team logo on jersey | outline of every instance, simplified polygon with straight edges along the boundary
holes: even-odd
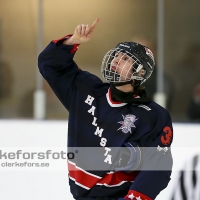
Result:
[[[126,134],[127,133],[129,132],[132,133],[131,130],[132,127],[136,128],[136,126],[134,124],[136,120],[137,120],[135,115],[133,115],[129,114],[124,116],[122,115],[124,121],[117,122],[120,123],[122,126],[117,130],[122,130],[122,132]]]

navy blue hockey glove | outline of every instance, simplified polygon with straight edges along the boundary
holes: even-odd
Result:
[[[119,160],[116,164],[115,171],[124,171],[128,172],[132,171],[137,170],[140,164],[141,160],[141,151],[139,146],[133,141],[131,141],[124,143],[124,146],[120,148]]]

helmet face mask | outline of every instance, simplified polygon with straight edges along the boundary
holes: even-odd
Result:
[[[129,82],[135,80],[137,80],[138,81],[140,85],[148,79],[153,71],[154,65],[153,55],[149,49],[148,48],[136,43],[130,42],[125,42],[117,45],[117,47],[112,49],[106,53],[102,61],[101,71],[103,76],[108,82],[117,83],[121,83],[128,84],[125,82]]]

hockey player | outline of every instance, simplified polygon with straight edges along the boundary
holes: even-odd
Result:
[[[105,83],[96,76],[77,67],[73,57],[80,44],[88,42],[100,19],[96,19],[92,25],[81,24],[76,27],[73,35],[68,35],[58,40],[53,40],[40,54],[38,60],[39,69],[41,73],[64,106],[69,111],[68,128],[68,148],[80,147],[83,149],[76,154],[74,159],[68,161],[69,177],[70,190],[75,200],[150,200],[155,199],[159,192],[166,187],[170,179],[172,164],[172,158],[170,148],[173,133],[171,118],[167,111],[147,97],[144,89],[141,85],[150,77],[154,67],[154,59],[153,54],[148,47],[132,42],[124,42],[120,43],[114,48],[106,53],[103,59],[101,68],[103,77],[108,81]],[[82,153],[87,148],[87,154]],[[101,148],[97,152],[95,148]]]

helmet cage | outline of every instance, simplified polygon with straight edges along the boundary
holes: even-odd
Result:
[[[144,68],[143,65],[137,57],[129,52],[123,49],[121,49],[117,47],[118,48],[114,48],[107,52],[103,58],[101,68],[101,72],[104,78],[109,82],[125,82],[133,80],[138,80],[142,83],[146,81],[146,70]],[[140,76],[139,73],[141,69],[145,70],[145,72],[144,76]],[[116,63],[113,63],[115,58],[118,58],[117,59]],[[151,74],[150,73],[147,77],[148,78],[149,78]],[[118,54],[120,54],[120,57],[118,57]]]

